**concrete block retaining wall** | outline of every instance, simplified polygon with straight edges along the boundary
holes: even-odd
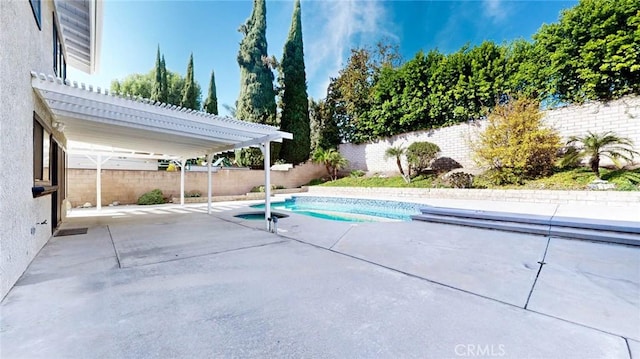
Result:
[[[216,195],[212,197],[212,202],[242,201],[245,200],[265,200],[265,192],[251,192],[243,195],[228,195],[224,196]],[[305,186],[300,188],[273,190],[271,195],[288,194],[293,194],[305,192],[309,189]],[[184,199],[184,203],[188,204],[197,203],[207,203],[208,199],[206,195],[201,197],[193,197]],[[180,197],[173,197],[172,200],[173,203],[180,203]]]
[[[537,190],[507,190],[485,189],[453,189],[431,188],[375,188],[310,186],[308,190],[309,194],[340,196],[371,197],[389,197],[406,198],[414,200],[429,199],[478,200],[485,200],[505,202],[517,202],[563,204],[591,205],[608,206],[624,206],[633,205],[636,209],[640,204],[640,192],[606,191],[571,191]]]
[[[394,159],[385,160],[384,153],[388,147],[402,145],[406,147],[415,141],[427,141],[435,143],[441,148],[441,156],[451,157],[460,163],[466,168],[476,167],[472,157],[470,142],[484,127],[486,121],[477,121],[473,123],[466,123],[439,129],[412,132],[394,136],[369,143],[361,144],[342,144],[339,148],[340,152],[349,160],[350,168],[373,172],[397,172],[397,167]],[[580,106],[572,106],[546,111],[543,116],[546,124],[558,130],[563,139],[576,135],[584,135],[589,131],[599,133],[613,130],[618,136],[629,137],[635,144],[635,149],[640,151],[640,97],[628,97],[607,103],[591,103]],[[640,164],[640,158],[635,161]]]
[[[156,188],[162,190],[165,197],[179,197],[180,191],[180,172],[154,171],[102,170],[102,205],[106,205],[115,201],[125,204],[136,203],[139,196]],[[224,169],[212,174],[213,192],[215,196],[226,196],[246,194],[254,187],[264,185],[264,171],[260,170],[228,169]],[[79,206],[87,202],[96,205],[96,170],[86,169],[68,169],[68,199],[72,206]],[[326,169],[322,166],[310,163],[305,163],[287,171],[271,171],[271,184],[291,188],[302,186],[308,183],[312,180],[326,175]],[[208,181],[206,172],[185,172],[185,192],[198,191],[203,195],[207,195]]]

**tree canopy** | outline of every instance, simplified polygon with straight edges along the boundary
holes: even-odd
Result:
[[[326,149],[335,148],[340,144],[340,136],[338,127],[334,120],[335,118],[334,113],[335,109],[325,100],[317,100],[309,99],[310,135],[312,153],[320,148]]]
[[[276,125],[276,114],[275,91],[273,85],[274,75],[271,69],[267,50],[266,27],[266,7],[265,0],[254,0],[253,10],[250,18],[238,29],[244,36],[241,42],[237,60],[240,67],[240,91],[236,106],[236,116],[241,120],[258,123]]]
[[[305,69],[303,45],[300,1],[296,0],[289,35],[285,43],[281,65],[283,90],[282,91],[280,124],[281,130],[293,133],[293,139],[283,141],[280,151],[280,157],[286,161],[295,164],[303,162],[310,158],[310,130],[309,107]]]
[[[610,100],[629,94],[640,94],[640,10],[635,0],[581,0],[578,5],[563,12],[557,23],[542,26],[531,42],[521,39],[501,44],[485,41],[476,46],[466,45],[453,53],[445,54],[437,50],[419,52],[407,62],[399,65],[391,46],[378,45],[377,49],[355,48],[336,78],[332,79],[327,90],[326,104],[339,128],[341,141],[358,143],[406,132],[440,127],[477,119],[484,119],[495,106],[505,102],[511,96],[532,98],[547,106],[555,104],[578,103],[586,100]]]
[[[191,109],[196,110],[200,110],[200,101],[199,99],[201,95],[200,90],[196,88],[195,83],[194,77],[193,62],[193,54],[191,54],[189,60],[186,73],[185,79],[184,86],[182,90],[182,97],[180,102],[180,106]]]
[[[331,79],[327,94],[327,102],[336,118],[335,122],[340,130],[341,138],[346,142],[361,142],[368,137],[367,133],[370,129],[365,121],[360,120],[370,108],[370,98],[373,87],[378,80],[383,70],[397,66],[400,60],[399,50],[397,46],[393,46],[379,41],[374,48],[364,47],[353,49],[345,67],[340,70],[338,77]]]
[[[110,87],[110,91],[114,93],[119,93],[146,98],[151,98],[152,91],[156,73],[155,69],[145,74],[132,74],[127,76],[121,80],[113,80]],[[166,74],[168,87],[168,94],[166,103],[178,106],[182,98],[182,91],[184,87],[185,79],[177,73],[167,70]],[[195,82],[195,88],[198,93],[201,91],[199,83]]]
[[[160,48],[158,45],[156,60],[155,69],[155,76],[153,84],[152,92],[150,98],[155,101],[166,103],[168,95],[167,82],[167,78],[166,70],[164,62],[164,56],[161,57]]]
[[[546,72],[549,91],[565,101],[580,102],[587,100],[607,100],[633,93],[640,94],[640,7],[637,0],[582,0],[575,7],[563,11],[557,23],[545,25],[533,36],[535,40],[544,50],[550,60]]]
[[[207,97],[203,105],[203,110],[208,113],[212,114],[217,115],[219,114],[218,109],[218,104],[216,90],[215,78],[215,74],[212,69],[210,80],[209,88]]]

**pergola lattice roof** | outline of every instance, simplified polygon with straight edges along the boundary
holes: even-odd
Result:
[[[127,149],[137,151],[151,152],[187,158],[261,144],[266,142],[292,138],[292,134],[280,131],[276,127],[246,122],[171,105],[155,102],[151,100],[117,94],[109,94],[108,90],[95,89],[91,86],[32,72],[32,87],[53,114],[56,127],[61,130],[69,140]]]

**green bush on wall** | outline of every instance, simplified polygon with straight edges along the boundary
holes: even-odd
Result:
[[[456,172],[449,175],[446,180],[446,183],[450,186],[454,188],[472,188],[473,186],[474,176],[471,174],[463,172]]]
[[[265,188],[264,185],[259,185],[261,186],[256,186],[251,189],[250,192],[253,193],[263,193],[265,192]],[[286,189],[286,187],[281,185],[271,185],[271,189],[273,190]]]
[[[561,146],[559,133],[554,129],[546,126],[542,119],[539,102],[535,99],[524,98],[510,98],[508,102],[496,106],[488,116],[485,128],[472,144],[476,161],[479,166],[489,168],[487,176],[491,182],[497,185],[512,184],[522,184],[527,180],[543,177],[552,174],[558,150]]]
[[[437,156],[440,151],[439,145],[429,142],[414,142],[408,147],[406,153],[408,163],[409,161],[410,171],[415,175],[423,173],[428,169],[431,163]]]
[[[139,197],[139,198],[137,202],[138,205],[146,205],[161,204],[165,203],[162,191],[159,189],[155,189],[151,191],[146,193]]]
[[[449,172],[455,169],[463,168],[463,166],[455,160],[449,157],[440,157],[436,159],[431,163],[431,169],[435,171],[437,174],[441,174]]]

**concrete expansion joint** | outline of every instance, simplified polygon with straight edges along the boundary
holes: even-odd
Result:
[[[345,237],[354,226],[352,225],[338,238],[334,244],[329,247],[329,250],[333,250],[334,247]]]
[[[372,265],[417,279],[453,290],[494,302],[502,304],[511,307],[515,307],[539,315],[568,323],[593,330],[616,337],[621,337],[620,335],[588,325],[534,310],[527,308],[529,300],[535,286],[535,281],[526,303],[524,307],[480,294],[441,282],[388,266],[366,259],[324,247],[295,238],[289,238],[294,241],[314,247],[322,250],[327,251]],[[536,278],[537,280],[543,265],[547,263],[544,262],[551,238],[549,238],[546,246],[543,259],[539,263],[541,262]],[[627,340],[627,345],[630,353],[629,345]],[[622,337],[626,341],[627,339]]]
[[[363,258],[342,252],[338,250],[325,247],[296,238],[282,235],[284,237],[299,243],[313,247],[324,251],[328,251],[338,255],[359,261],[394,272],[402,274],[408,277],[413,278],[437,285],[474,296],[482,298],[491,301],[503,304],[512,307],[521,308],[520,306],[504,301],[466,290],[455,286],[440,282],[418,275],[412,273],[388,266]]]
[[[222,254],[235,252],[244,250],[251,249],[259,248],[268,246],[282,244],[290,241],[286,239],[279,241],[259,244],[231,249],[208,253],[179,257],[177,254],[176,257],[151,263],[147,263],[135,265],[126,266],[123,268],[134,268],[155,265],[163,264],[188,259],[198,258]]]
[[[548,250],[550,245],[551,237],[547,237],[547,243],[541,260],[536,263],[540,264],[534,280],[530,291],[523,309],[527,310],[530,300],[532,296],[539,277],[541,272],[544,265],[547,264],[545,261]]]
[[[630,359],[634,359],[633,356],[632,351],[631,353],[631,348],[628,339],[629,338],[623,337],[622,338],[625,342],[629,356]]]
[[[109,226],[107,224],[106,228],[109,235],[109,238],[111,242],[119,269],[122,269],[121,259],[119,254],[116,248],[111,231]]]

